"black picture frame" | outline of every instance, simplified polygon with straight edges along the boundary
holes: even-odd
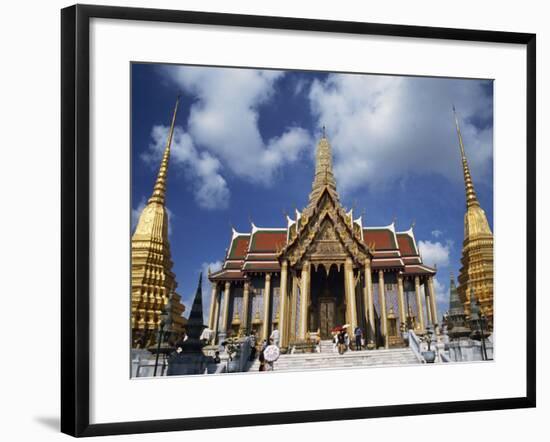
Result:
[[[277,424],[475,411],[535,407],[536,403],[536,120],[536,34],[480,30],[458,29],[262,16],[152,9],[81,5],[76,5],[61,10],[61,299],[61,431],[75,437]],[[475,42],[509,43],[526,46],[527,100],[527,129],[526,133],[527,153],[527,263],[526,294],[527,298],[526,345],[526,396],[522,397],[384,406],[300,411],[143,421],[90,424],[89,416],[90,304],[90,222],[90,187],[89,104],[90,22],[92,18],[164,22],[318,32],[456,40]]]

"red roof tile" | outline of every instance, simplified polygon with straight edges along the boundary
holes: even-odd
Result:
[[[413,238],[409,235],[405,233],[398,233],[397,236],[398,245],[402,255],[405,256],[417,255],[416,247]]]
[[[395,241],[395,237],[391,229],[382,228],[380,229],[363,229],[364,236],[364,240],[365,244],[369,245],[373,243],[375,244],[375,250],[387,250],[398,249],[397,245]]]
[[[274,252],[286,245],[287,238],[287,234],[286,230],[259,230],[253,233],[250,248],[250,252]]]
[[[233,238],[232,242],[228,256],[228,259],[232,260],[235,259],[243,259],[247,252],[250,235],[240,235]]]

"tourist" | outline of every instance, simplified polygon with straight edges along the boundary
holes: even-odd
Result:
[[[363,334],[361,329],[358,325],[355,329],[354,333],[355,335],[355,350],[358,351],[362,349],[362,340]]]
[[[254,361],[256,356],[257,351],[256,348],[256,337],[254,332],[252,332],[249,337],[249,343],[251,348],[249,360],[252,361]]]
[[[213,330],[212,330],[207,327],[205,328],[204,328],[199,339],[203,344],[207,345],[211,343],[213,336]]]
[[[217,351],[216,350],[214,358],[214,362],[217,364],[221,362],[220,353],[221,352]]]
[[[344,330],[344,334],[345,340],[346,350],[350,348],[350,343],[351,345],[350,339],[350,335],[347,330],[347,327],[345,327]]]
[[[278,329],[276,327],[272,332],[270,336],[271,342],[278,347],[279,347],[279,342],[280,334]]]
[[[260,364],[259,367],[259,371],[266,371],[266,363],[265,359],[264,354],[265,347],[262,347],[262,348],[259,355],[259,360]],[[265,343],[265,340],[264,341]]]
[[[343,329],[338,333],[337,337],[338,347],[338,353],[341,355],[345,353],[346,349],[346,335],[347,335],[344,329]]]

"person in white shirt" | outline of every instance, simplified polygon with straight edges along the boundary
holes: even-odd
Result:
[[[271,334],[270,337],[271,341],[275,346],[279,347],[279,344],[280,334],[278,329],[274,329]]]

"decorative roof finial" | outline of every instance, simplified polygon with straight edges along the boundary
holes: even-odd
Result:
[[[469,168],[468,162],[466,156],[459,124],[457,114],[453,103],[453,111],[460,150],[462,162],[464,179],[465,182],[466,198],[467,207],[475,206],[479,206],[471,175]]]
[[[164,153],[161,162],[157,178],[151,198],[149,199],[149,203],[156,202],[161,204],[165,204],[166,184],[167,173],[171,146],[179,103],[180,97],[178,93],[174,109],[170,128]]]
[[[172,145],[172,139],[174,135],[174,128],[176,124],[176,117],[178,113],[178,108],[180,100],[180,96],[178,95],[172,116],[172,122],[170,125],[170,130],[168,133],[168,138],[166,141],[166,147],[164,150],[164,154],[160,163],[159,171],[153,192],[149,201],[150,203],[154,202],[164,204],[166,196],[166,176],[168,172],[168,163],[170,160],[170,148]]]
[[[338,199],[338,195],[336,189],[336,184],[333,171],[332,156],[331,147],[327,138],[326,137],[326,129],[323,125],[323,135],[318,143],[316,153],[315,174],[310,195],[308,207],[313,207],[325,188],[328,188],[335,199]]]
[[[326,138],[326,128],[324,124],[322,127],[322,138]]]

